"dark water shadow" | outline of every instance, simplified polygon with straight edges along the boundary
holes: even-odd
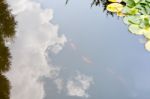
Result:
[[[5,44],[6,41],[12,39],[15,34],[15,29],[16,23],[13,15],[10,13],[11,11],[9,8],[9,7],[5,0],[0,0],[0,99],[9,99],[10,97],[10,85],[8,79],[2,74],[9,71],[11,63],[11,56],[9,50],[9,49]]]

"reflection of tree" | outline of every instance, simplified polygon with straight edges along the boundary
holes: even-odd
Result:
[[[91,4],[91,6],[95,5],[96,6],[102,5],[103,7],[103,11],[106,11],[107,13],[108,14],[113,15],[113,13],[106,10],[107,5],[110,3],[108,0],[93,0]]]
[[[14,28],[16,24],[14,20],[14,18],[12,14],[11,15],[9,8],[8,10],[8,6],[5,2],[4,4],[4,0],[0,0],[0,36],[5,38],[8,37],[12,37],[15,33],[15,29]]]
[[[94,6],[98,6],[102,5],[103,7],[103,11],[106,11],[107,13],[108,14],[113,15],[113,13],[106,10],[106,6],[110,3],[108,0],[93,0],[91,4],[91,6],[96,5]],[[70,0],[66,0],[66,5],[69,1]]]
[[[10,88],[9,81],[1,74],[9,70],[10,66],[10,58],[11,58],[8,47],[5,46],[5,43],[6,39],[12,38],[15,33],[15,25],[16,25],[13,15],[11,14],[9,8],[8,10],[8,6],[4,0],[0,0],[0,99],[9,99],[9,90]]]
[[[4,41],[0,36],[0,73],[4,72],[9,70],[10,66],[9,68],[10,64],[10,60],[9,62],[10,57],[10,53],[9,52],[8,47],[5,46]]]
[[[0,99],[9,99],[9,88],[10,90],[9,81],[4,77],[6,76],[4,76],[0,74]]]
[[[111,3],[112,2],[110,2],[107,0],[91,0],[91,6],[98,6],[102,5],[103,9],[103,11],[106,11],[107,15],[112,15],[113,17],[114,13],[110,12],[111,11],[106,10],[107,5]],[[66,5],[69,1],[71,0],[66,0]],[[123,3],[122,1],[121,4],[125,5],[124,1]]]

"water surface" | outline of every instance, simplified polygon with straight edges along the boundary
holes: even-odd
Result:
[[[149,86],[150,80],[149,81],[150,69],[149,64],[150,54],[144,48],[141,36],[135,36],[128,31],[128,26],[123,23],[122,19],[115,16],[107,15],[107,12],[103,12],[103,6],[95,6],[91,7],[92,0],[70,0],[66,6],[65,4],[65,0],[18,0],[8,0],[8,2],[17,22],[16,33],[12,43],[6,46],[5,39],[11,38],[14,34],[15,23],[12,17],[8,13],[7,11],[1,9],[0,23],[7,25],[7,29],[1,27],[1,31],[6,30],[7,33],[1,32],[0,41],[0,63],[1,68],[0,75],[0,99],[10,99],[21,99],[78,99],[82,98],[97,99],[149,99],[150,85]],[[6,71],[7,78],[2,74]],[[6,18],[11,20],[1,20]],[[9,19],[5,16],[11,17]]]

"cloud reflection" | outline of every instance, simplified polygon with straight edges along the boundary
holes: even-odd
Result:
[[[44,82],[39,79],[43,77],[48,77],[52,78],[52,76],[57,76],[59,69],[54,67],[52,64],[48,64],[47,61],[47,56],[46,52],[47,48],[52,48],[48,50],[50,50],[55,53],[58,53],[62,48],[67,40],[65,36],[58,36],[58,26],[54,25],[50,22],[53,16],[53,11],[50,9],[42,9],[39,3],[37,3],[31,0],[7,0],[7,1],[12,9],[13,9],[13,13],[16,15],[16,19],[18,23],[16,31],[17,31],[16,35],[17,34],[13,44],[9,45],[10,51],[12,55],[12,69],[6,74],[9,79],[11,83],[12,88],[11,91],[11,99],[43,99],[45,95],[44,86]]]
[[[88,98],[89,96],[87,92],[87,91],[93,82],[93,78],[82,74],[78,74],[73,80],[69,80],[67,83],[67,87],[68,95],[71,96],[84,97]]]

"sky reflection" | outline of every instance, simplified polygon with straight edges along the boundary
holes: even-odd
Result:
[[[71,0],[67,6],[65,4],[65,0],[7,0],[8,3],[18,23],[16,29],[16,35],[14,40],[15,41],[8,45],[12,56],[11,70],[6,75],[11,82],[10,99],[79,99],[83,98],[94,99],[148,99],[150,98],[149,91],[150,93],[149,79],[150,71],[149,62],[150,54],[144,50],[143,45],[138,41],[141,37],[136,37],[129,33],[126,26],[122,22],[122,20],[115,17],[108,16],[102,11],[102,7],[90,7],[91,0],[77,0],[75,1]],[[2,79],[8,82],[3,76]],[[53,24],[58,22],[58,25]]]

